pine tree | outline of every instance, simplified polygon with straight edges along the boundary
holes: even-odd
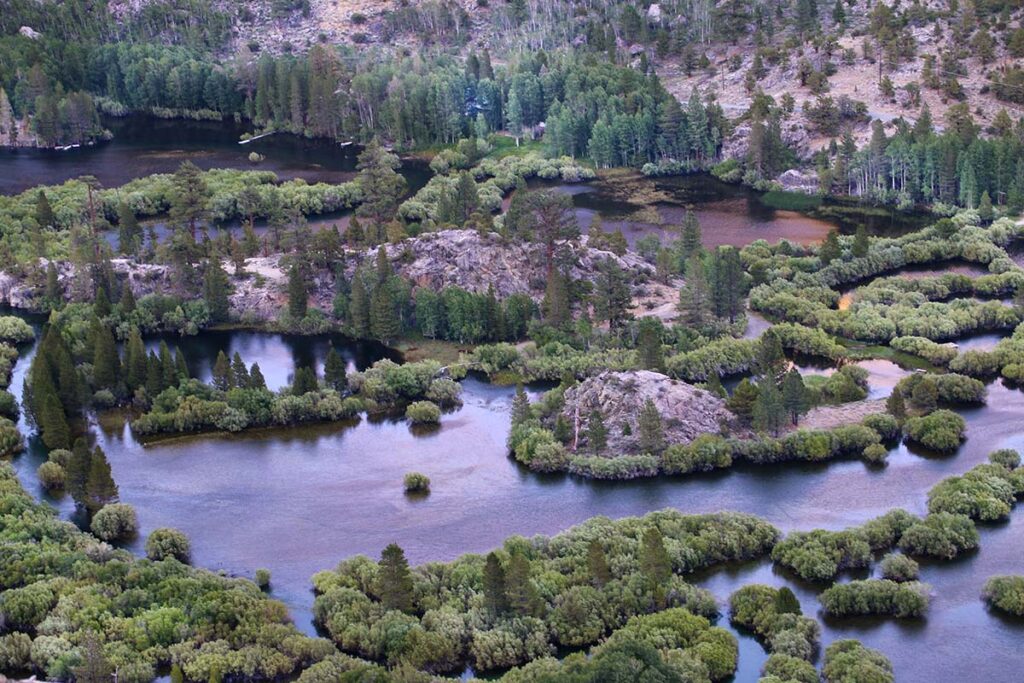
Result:
[[[370,330],[374,338],[387,343],[399,337],[401,333],[401,324],[390,281],[386,281],[378,285],[374,290],[371,296],[370,307]]]
[[[234,381],[234,386],[240,388],[249,388],[250,384],[249,374],[246,366],[239,353],[235,352],[232,357],[231,368],[232,377]]]
[[[254,389],[266,389],[266,384],[260,368],[258,364],[254,362],[250,368],[249,375],[249,388]]]
[[[759,392],[758,387],[751,382],[748,378],[744,378],[736,387],[726,403],[727,408],[744,422],[749,423],[752,419]]]
[[[511,425],[514,427],[524,423],[531,418],[531,414],[530,402],[522,384],[518,384],[512,401],[511,410]]]
[[[661,416],[652,399],[648,398],[640,410],[638,417],[638,445],[641,452],[654,455],[660,454],[667,447]]]
[[[686,283],[680,291],[680,295],[678,309],[681,315],[681,321],[684,325],[699,330],[708,324],[711,310],[711,303],[712,297],[706,277],[703,263],[699,255],[695,254],[690,257],[686,267]]]
[[[146,384],[147,360],[145,348],[138,328],[133,326],[125,347],[125,359],[124,363],[126,374],[126,381],[130,389],[134,390]]]
[[[545,322],[552,327],[561,328],[568,326],[572,319],[571,305],[567,279],[561,272],[556,270],[547,280],[545,294],[542,305],[545,315]]]
[[[912,402],[916,408],[925,413],[929,413],[935,410],[937,406],[938,398],[937,384],[931,378],[926,376],[916,383],[911,394],[911,398]]]
[[[483,573],[483,592],[485,609],[494,614],[500,615],[508,612],[508,602],[506,594],[506,583],[505,572],[497,555],[493,551],[487,555]]]
[[[152,400],[164,390],[162,367],[159,357],[151,351],[147,358],[146,365],[145,387],[147,396]]]
[[[786,413],[781,394],[776,383],[770,380],[766,380],[758,383],[758,396],[754,406],[753,418],[755,427],[760,431],[768,432],[777,437],[786,419]]]
[[[599,275],[595,287],[594,300],[595,318],[600,321],[607,321],[611,330],[619,329],[627,317],[632,298],[630,287],[625,274],[621,268],[609,258],[598,264]]]
[[[592,584],[597,588],[601,588],[612,579],[612,576],[605,552],[601,544],[598,540],[594,539],[589,542],[587,552],[587,561],[588,573]]]
[[[123,316],[126,316],[134,311],[136,307],[136,302],[134,294],[129,283],[126,282],[123,288],[121,299],[118,304],[120,310]]]
[[[756,373],[758,377],[777,386],[781,381],[787,370],[789,362],[784,353],[781,341],[775,332],[770,329],[761,336],[758,348],[758,353],[755,364]]]
[[[802,614],[802,609],[798,600],[793,592],[790,588],[783,586],[777,591],[774,601],[775,614]]]
[[[370,302],[363,277],[357,270],[353,279],[349,309],[349,318],[350,326],[353,336],[364,339],[370,337]]]
[[[195,240],[197,223],[205,215],[208,196],[208,189],[201,170],[190,161],[185,161],[179,167],[172,177],[171,204],[170,214],[172,221],[188,228],[190,236]]]
[[[978,207],[979,216],[984,223],[989,223],[993,220],[994,212],[992,202],[988,190],[983,190]]]
[[[346,365],[344,360],[334,347],[332,346],[325,359],[324,378],[325,382],[328,387],[339,392],[344,392],[347,388],[347,378]]]
[[[204,276],[203,296],[208,308],[211,322],[223,322],[229,319],[229,290],[230,286],[228,276],[221,264],[219,257],[215,256],[208,260]]]
[[[103,319],[110,315],[111,311],[111,305],[105,289],[102,286],[97,288],[95,295],[93,306],[93,311],[97,318]]]
[[[175,351],[175,365],[178,377],[178,383],[188,380],[191,376],[188,366],[183,353],[178,346]]]
[[[37,194],[34,216],[39,227],[43,229],[51,229],[56,228],[56,218],[51,205],[44,190],[40,189]]]
[[[317,391],[319,386],[315,369],[310,366],[302,367],[296,369],[293,381],[292,392],[294,396],[302,396],[308,393]]]
[[[230,363],[227,356],[223,350],[219,350],[212,371],[212,383],[214,387],[221,391],[226,391],[231,388],[232,383],[232,372]]]
[[[92,455],[84,438],[77,438],[74,443],[66,468],[66,490],[78,504],[84,505],[86,498],[87,483],[91,466],[91,459]]]
[[[47,393],[41,398],[38,394],[39,389],[38,385],[33,385],[33,391],[37,393],[35,400],[41,403],[41,411],[37,419],[42,436],[43,443],[49,449],[66,448],[70,445],[71,435],[65,412],[55,392]]]
[[[513,552],[510,557],[506,574],[506,593],[510,611],[520,616],[535,616],[538,610],[539,598],[536,588],[531,579],[531,567],[528,558],[521,552]]]
[[[680,266],[688,266],[692,256],[699,255],[702,250],[702,235],[700,226],[696,216],[691,207],[687,207],[685,215],[680,243]]]
[[[44,295],[44,305],[51,310],[59,310],[63,308],[64,302],[63,291],[60,286],[58,277],[58,273],[54,262],[50,261],[47,265],[46,279],[46,283]]]
[[[829,231],[824,241],[820,247],[818,252],[822,265],[829,265],[833,260],[838,259],[841,255],[841,249],[838,237],[838,232],[834,229]]]
[[[142,247],[142,229],[131,207],[126,202],[120,202],[118,206],[118,246],[120,252],[129,255],[137,255]]]
[[[90,457],[88,475],[85,488],[85,507],[93,514],[105,505],[116,502],[119,496],[117,486],[113,479],[111,469],[105,454],[100,447],[96,445]]]
[[[158,356],[160,361],[161,375],[161,381],[164,388],[174,387],[178,386],[179,381],[178,370],[171,352],[165,340],[161,340],[158,349]]]
[[[869,240],[866,227],[861,223],[857,228],[855,235],[854,243],[852,248],[852,252],[855,257],[861,258],[867,256],[869,252]]]
[[[709,373],[704,387],[712,394],[721,398],[727,398],[728,395],[723,386],[717,369],[712,369]]]
[[[658,318],[649,316],[642,318],[639,322],[637,348],[640,367],[649,370],[660,372],[664,371],[664,355],[662,345],[664,326]]]
[[[798,425],[799,418],[810,409],[810,395],[797,368],[792,368],[786,375],[782,387],[782,400],[785,411],[789,414],[791,421],[794,426]]]
[[[119,382],[121,370],[115,338],[108,328],[97,321],[94,326],[94,342],[93,373],[94,383],[97,389],[114,389]]]
[[[366,146],[359,155],[357,165],[358,173],[356,181],[361,189],[362,200],[356,212],[358,216],[368,218],[371,222],[372,231],[379,235],[383,227],[395,215],[399,199],[406,190],[406,180],[396,172],[401,165],[399,158],[382,147],[375,137]],[[379,239],[372,242],[379,243]]]
[[[589,448],[594,455],[598,455],[602,453],[607,446],[608,429],[605,424],[602,413],[599,410],[593,409],[587,419],[587,443]]]
[[[378,591],[381,602],[386,609],[409,613],[413,611],[413,581],[404,552],[397,544],[391,543],[382,552],[379,563],[378,582]]]
[[[303,320],[307,314],[308,304],[308,291],[304,275],[298,263],[293,263],[289,271],[288,284],[288,312],[293,322],[297,323]]]
[[[672,576],[672,563],[664,543],[663,537],[658,527],[650,527],[643,532],[639,550],[639,562],[642,573],[657,594],[662,590]]]

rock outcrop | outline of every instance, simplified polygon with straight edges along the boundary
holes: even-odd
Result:
[[[482,235],[472,230],[446,230],[424,234],[386,247],[388,258],[396,272],[418,286],[439,290],[453,285],[476,293],[485,293],[492,284],[499,299],[519,293],[542,298],[546,285],[546,263],[543,245],[523,242],[507,242],[496,233]],[[628,252],[620,257],[613,253],[588,247],[585,237],[561,244],[573,265],[569,272],[571,279],[595,281],[599,274],[599,266],[605,259],[611,259],[635,280],[654,274],[654,269],[636,253]],[[376,248],[361,254],[357,259],[359,263],[373,264],[376,258]],[[347,275],[354,274],[356,263],[350,260]]]
[[[579,427],[578,448],[586,447],[586,420],[594,409],[601,411],[608,433],[607,454],[614,455],[638,452],[638,416],[642,407],[648,399],[652,400],[661,415],[665,435],[668,443],[689,443],[702,434],[719,434],[722,423],[730,421],[734,417],[726,408],[722,399],[702,389],[653,371],[607,372],[589,378],[566,390],[564,406],[561,413],[573,428]]]

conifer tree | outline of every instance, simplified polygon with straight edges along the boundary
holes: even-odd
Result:
[[[370,306],[370,329],[373,336],[385,344],[399,337],[401,333],[401,323],[393,293],[391,281],[383,281],[375,288],[371,297]]]
[[[652,399],[648,398],[640,410],[638,417],[638,444],[641,452],[654,455],[660,454],[666,447],[662,418]]]
[[[799,419],[810,409],[810,397],[807,389],[799,372],[796,368],[792,368],[786,375],[782,387],[782,399],[783,405],[793,425],[798,425]]]
[[[296,369],[293,382],[292,391],[293,395],[300,396],[319,390],[319,386],[316,373],[313,367],[301,367]]]
[[[288,283],[288,311],[292,321],[297,323],[304,319],[307,313],[308,305],[308,291],[304,275],[298,263],[293,263],[289,270]]]
[[[142,247],[142,229],[133,211],[126,202],[120,202],[118,206],[118,246],[121,253],[129,255],[137,255]]]
[[[413,581],[404,552],[397,544],[393,543],[384,548],[379,562],[378,583],[378,591],[381,601],[385,609],[411,613],[413,609]]]
[[[566,327],[572,319],[571,305],[567,279],[561,272],[556,269],[547,280],[545,294],[542,303],[542,308],[545,314],[545,322],[553,327],[560,328]]]
[[[592,584],[597,588],[601,588],[613,578],[607,560],[606,554],[601,544],[598,540],[594,539],[589,542],[587,552],[587,561],[588,571]]]
[[[100,447],[96,446],[93,450],[89,462],[89,469],[85,489],[85,500],[84,504],[88,511],[93,514],[106,505],[117,501],[119,496],[117,486],[113,479],[111,469],[105,454]]]
[[[41,397],[37,395],[34,399],[41,404],[41,411],[37,420],[41,432],[44,445],[50,449],[67,448],[71,440],[71,434],[66,415],[56,394],[52,388]],[[38,391],[37,387],[33,385],[33,392]]]
[[[902,424],[906,417],[906,408],[904,398],[900,390],[894,390],[887,399],[886,406],[887,412],[895,418],[898,422]]]
[[[828,265],[834,260],[840,257],[841,253],[841,249],[838,237],[838,232],[834,229],[829,231],[824,241],[818,251],[819,257],[823,265]]]
[[[748,378],[744,378],[736,387],[726,403],[727,408],[741,419],[742,422],[748,423],[752,420],[755,406],[759,392],[758,387],[751,382]]]
[[[700,225],[694,212],[691,207],[687,207],[684,220],[680,242],[680,267],[688,267],[692,256],[699,255],[702,250],[702,237]]]
[[[175,365],[178,377],[178,383],[189,379],[191,376],[188,366],[183,353],[180,347],[175,348]]]
[[[711,310],[711,295],[705,273],[703,263],[699,255],[693,254],[686,265],[686,283],[680,291],[679,308],[681,320],[686,326],[699,330],[708,324]]]
[[[231,365],[231,371],[234,382],[234,386],[238,388],[249,388],[249,374],[246,365],[237,350],[233,355]]]
[[[395,215],[399,199],[405,191],[406,183],[403,177],[396,172],[402,164],[396,155],[384,149],[375,137],[370,141],[359,155],[357,165],[358,173],[356,181],[362,191],[362,200],[356,212],[358,216],[369,219],[371,223],[372,233],[379,235],[383,227]],[[372,243],[378,243],[380,239],[373,239]]]
[[[125,358],[124,363],[126,375],[126,381],[130,389],[134,390],[146,384],[147,364],[147,356],[140,332],[137,327],[133,327],[129,334],[128,340],[125,346]]]
[[[229,301],[228,296],[230,286],[228,276],[221,265],[220,258],[215,255],[207,261],[204,275],[203,296],[208,308],[211,322],[223,322],[229,319]]]
[[[126,316],[134,311],[136,307],[136,302],[134,294],[129,284],[130,283],[125,283],[120,301],[117,303],[122,314]]]
[[[728,396],[723,386],[717,369],[712,369],[709,373],[705,385],[707,390],[711,393],[721,398],[727,398]]]
[[[595,287],[594,300],[595,318],[600,321],[607,321],[611,330],[617,330],[627,318],[628,308],[631,303],[631,293],[629,284],[622,269],[609,258],[599,263],[599,275]]]
[[[776,383],[766,379],[758,384],[758,396],[755,403],[753,416],[755,426],[758,430],[768,432],[777,437],[784,424],[786,416],[786,411],[783,403],[782,396]]]
[[[594,455],[598,455],[602,453],[607,446],[608,429],[605,424],[602,413],[598,410],[594,408],[589,415],[587,421],[587,443],[589,448]]]
[[[254,389],[266,389],[266,383],[258,363],[254,362],[250,368],[249,373],[249,388]]]
[[[60,286],[55,262],[51,261],[47,263],[46,279],[46,283],[43,302],[46,307],[52,310],[59,310],[63,308],[64,302],[63,292]]]
[[[511,425],[514,427],[524,423],[531,418],[530,402],[528,397],[522,384],[518,384],[512,401],[511,410]]]
[[[232,386],[232,375],[230,362],[223,350],[219,350],[212,371],[212,383],[214,387],[221,391],[228,391]]]
[[[353,279],[349,307],[349,320],[352,333],[356,338],[368,338],[370,334],[370,302],[363,276],[357,271]]]
[[[208,189],[201,170],[192,161],[184,161],[174,173],[172,180],[171,201],[171,217],[174,222],[187,227],[192,239],[195,240],[197,223],[205,215],[208,195]]]
[[[662,345],[662,338],[664,327],[658,318],[649,316],[641,319],[639,323],[637,347],[640,366],[645,369],[661,372],[664,370],[664,355]]]
[[[639,561],[642,573],[657,595],[663,595],[664,586],[670,579],[672,575],[672,567],[671,560],[665,547],[663,537],[658,527],[651,527],[645,530],[641,538],[639,553]]]
[[[44,190],[40,189],[37,194],[34,215],[36,222],[41,229],[51,229],[56,228],[56,218],[48,198]]]
[[[536,588],[531,579],[531,568],[528,558],[521,552],[512,552],[510,557],[506,574],[506,593],[510,611],[520,616],[534,616],[538,611],[539,596]]]
[[[772,330],[768,330],[762,336],[760,340],[756,362],[756,370],[757,376],[777,386],[782,379],[787,370],[789,363],[784,353],[780,338]]]
[[[165,340],[161,340],[158,349],[161,371],[161,383],[164,388],[174,387],[178,386],[179,381],[178,370],[171,352]]]
[[[86,498],[87,484],[91,467],[91,452],[85,439],[80,437],[74,443],[66,467],[66,490],[78,504],[84,505]]]
[[[866,227],[862,224],[857,227],[855,235],[854,243],[852,248],[852,252],[855,257],[861,258],[867,256],[869,249],[869,240]]]
[[[103,286],[97,288],[93,305],[93,311],[97,318],[103,319],[110,315],[111,311],[111,305],[105,289]]]
[[[344,360],[334,347],[332,346],[328,352],[325,362],[324,373],[324,379],[327,386],[332,389],[339,392],[344,392],[347,388],[347,377],[346,364]]]
[[[120,381],[121,368],[115,340],[113,335],[107,327],[96,321],[94,328],[94,342],[93,375],[94,383],[97,389],[114,389]]]
[[[166,388],[163,384],[163,377],[162,366],[158,357],[155,352],[150,352],[147,358],[146,365],[146,374],[145,383],[146,393],[150,400],[154,399],[157,396]]]
[[[485,608],[493,614],[501,615],[508,611],[508,602],[506,594],[506,583],[505,572],[497,555],[493,551],[487,555],[483,572],[483,591]]]

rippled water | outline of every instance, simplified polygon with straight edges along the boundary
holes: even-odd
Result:
[[[998,447],[1024,448],[1024,393],[992,383],[988,406],[962,411],[968,422],[968,442],[952,457],[932,457],[898,446],[884,469],[868,468],[857,460],[761,467],[746,465],[702,476],[625,482],[593,482],[567,476],[541,476],[526,471],[508,457],[504,449],[512,391],[471,377],[463,382],[465,406],[443,417],[439,430],[415,434],[404,421],[368,420],[233,436],[175,439],[144,447],[120,421],[105,421],[97,439],[108,455],[123,501],[137,507],[143,534],[159,526],[175,526],[189,533],[196,565],[248,576],[261,566],[272,570],[274,596],[286,601],[300,627],[312,632],[310,576],[358,552],[376,556],[385,544],[398,541],[413,562],[451,559],[465,552],[485,552],[512,534],[552,534],[595,515],[621,517],[672,506],[686,512],[737,510],[760,515],[786,531],[819,527],[836,529],[861,523],[896,506],[924,514],[927,490],[944,477],[967,470]],[[981,551],[959,562],[925,565],[922,577],[936,588],[933,606],[926,620],[899,623],[886,620],[838,620],[825,622],[824,641],[855,636],[892,657],[899,681],[1011,680],[1020,664],[1017,651],[1024,625],[988,613],[978,595],[987,576],[1023,570],[1024,525],[1016,515],[1009,523],[983,529]],[[257,361],[273,387],[285,384],[296,365],[322,360],[329,341],[247,333],[218,333],[184,341],[197,373],[205,376],[217,349],[239,350],[248,362]],[[760,562],[714,570],[696,578],[724,603],[731,591],[754,580],[793,587],[808,613],[815,614],[817,589]],[[32,440],[30,450],[13,461],[23,484],[69,516],[73,508],[68,498],[51,499],[38,488],[34,470],[44,460],[41,448]],[[765,654],[755,641],[743,635],[738,681],[754,681]],[[873,396],[883,396],[903,372],[886,361],[868,361]],[[432,493],[426,498],[408,498],[401,489],[404,472],[421,471],[432,479]],[[364,365],[379,356],[379,349],[346,348],[351,367]],[[28,357],[18,363],[12,388],[19,390]],[[129,546],[141,553],[143,537]]]

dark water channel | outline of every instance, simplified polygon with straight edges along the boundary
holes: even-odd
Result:
[[[162,525],[180,528],[191,537],[195,565],[250,577],[259,566],[272,570],[273,595],[287,603],[299,627],[311,632],[311,575],[359,552],[375,557],[386,543],[399,542],[413,562],[451,559],[462,553],[488,551],[510,534],[552,534],[597,514],[621,518],[671,506],[689,513],[735,510],[761,515],[784,530],[855,525],[898,506],[923,514],[927,489],[944,477],[968,470],[998,447],[1024,448],[1024,393],[992,383],[987,407],[962,411],[969,424],[967,443],[952,457],[932,457],[898,446],[884,469],[872,469],[855,460],[767,467],[747,466],[699,477],[612,483],[530,474],[507,457],[504,449],[512,390],[471,377],[463,382],[464,407],[444,417],[438,431],[414,434],[403,420],[368,420],[226,437],[210,436],[140,444],[121,420],[102,420],[95,432],[110,461],[122,500],[136,507],[143,533],[129,548],[141,553],[146,533]],[[955,563],[925,564],[922,577],[936,589],[927,619],[905,622],[889,620],[837,620],[824,622],[824,642],[853,636],[889,655],[900,681],[1011,680],[1018,675],[1024,624],[988,613],[978,595],[989,575],[1024,571],[1024,523],[1018,510],[1008,523],[983,529],[981,551]],[[206,377],[217,351],[240,352],[247,362],[258,362],[272,387],[286,385],[295,366],[322,361],[329,344],[343,341],[234,331],[181,340],[198,376]],[[767,561],[715,570],[693,578],[713,591],[723,606],[731,591],[754,580],[793,587],[808,613],[817,613],[816,588],[777,571]],[[39,489],[34,473],[45,454],[31,437],[29,450],[13,460],[25,488],[70,516],[73,506],[67,497],[52,499]],[[755,681],[766,654],[756,642],[741,633],[740,681]],[[432,479],[432,493],[427,498],[411,499],[402,493],[402,475],[409,470],[421,471]],[[898,373],[885,363],[867,363],[875,396],[884,395]],[[351,370],[382,356],[380,347],[342,345]],[[19,392],[32,353],[28,348],[16,368],[11,390]]]
[[[281,133],[262,137],[245,144],[239,144],[240,135],[253,130],[249,125],[228,120],[224,122],[158,119],[142,116],[129,116],[122,118],[104,118],[104,126],[114,133],[113,140],[93,146],[67,150],[0,149],[0,194],[14,194],[38,185],[59,184],[82,175],[93,175],[106,187],[116,187],[136,178],[152,174],[173,172],[183,161],[190,160],[202,169],[219,168],[251,169],[273,171],[282,179],[302,178],[310,182],[340,183],[353,179],[359,147]],[[402,172],[412,193],[423,186],[430,177],[430,169],[423,163],[407,159],[403,164]],[[263,155],[264,160],[256,165],[248,160],[251,151]]]

